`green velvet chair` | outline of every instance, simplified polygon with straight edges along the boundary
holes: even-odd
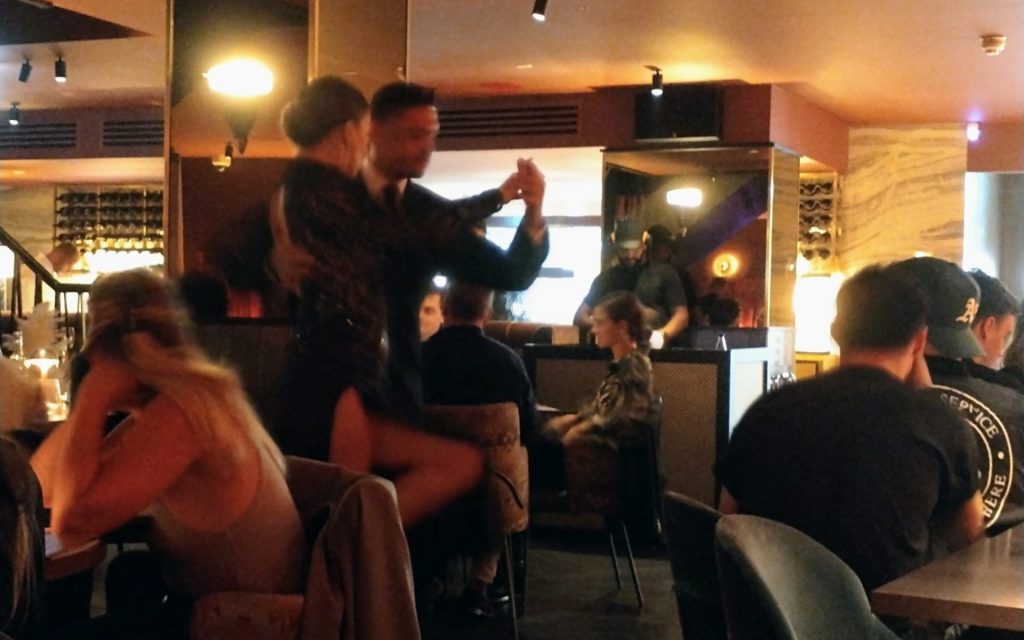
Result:
[[[755,516],[731,515],[722,518],[716,527],[716,555],[729,640],[897,640],[898,636],[890,630],[871,612],[867,596],[858,578],[846,564],[823,546],[801,532],[784,524]]]

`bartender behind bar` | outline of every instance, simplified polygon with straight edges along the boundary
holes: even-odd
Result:
[[[592,324],[592,309],[605,297],[616,292],[624,291],[635,293],[646,309],[648,326],[652,332],[649,345],[655,349],[671,345],[689,324],[689,317],[685,290],[676,270],[667,261],[653,260],[647,249],[647,234],[638,220],[630,219],[617,220],[612,236],[616,249],[617,260],[614,264],[603,271],[596,277],[576,313],[574,324],[589,331]]]

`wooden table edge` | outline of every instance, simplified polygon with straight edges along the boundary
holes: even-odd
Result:
[[[87,571],[101,563],[106,558],[106,545],[99,540],[90,540],[62,550],[52,556],[47,556],[44,565],[44,579],[49,582]]]
[[[870,594],[871,609],[875,614],[900,617],[915,620],[962,624],[1018,631],[1024,631],[1024,610],[1008,607],[978,603],[968,603],[886,592],[884,586],[877,589]]]

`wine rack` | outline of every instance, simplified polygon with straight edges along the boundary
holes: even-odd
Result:
[[[59,189],[55,194],[54,245],[70,241],[82,252],[105,251],[142,251],[158,253],[163,251],[163,190],[159,187],[114,187],[73,188]]]
[[[838,229],[837,218],[840,190],[836,175],[829,173],[817,173],[813,174],[801,174],[800,183],[798,250],[802,256],[818,269],[834,263],[836,257],[835,250]]]

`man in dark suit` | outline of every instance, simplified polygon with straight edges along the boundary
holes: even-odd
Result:
[[[524,290],[532,284],[548,252],[547,229],[541,211],[545,178],[530,160],[520,160],[517,169],[500,187],[463,200],[450,201],[409,179],[422,177],[429,163],[440,127],[432,89],[401,81],[384,86],[374,96],[371,103],[370,151],[361,175],[373,200],[383,208],[400,210],[412,224],[429,229],[456,224],[466,227],[464,233],[456,234],[456,240],[436,251],[416,252],[392,263],[386,271],[384,289],[387,293],[389,353],[388,380],[393,404],[404,417],[418,419],[422,402],[422,390],[418,312],[422,300],[436,274],[441,273],[499,290]],[[523,198],[527,211],[507,252],[473,232],[472,226],[498,210],[513,198]]]

